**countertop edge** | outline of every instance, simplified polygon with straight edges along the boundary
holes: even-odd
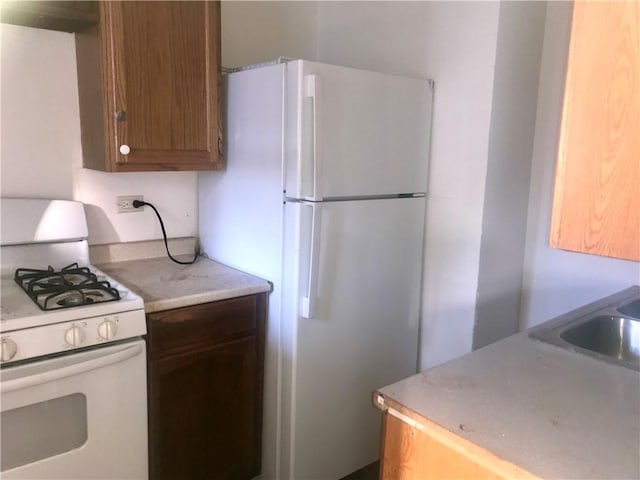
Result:
[[[270,283],[265,281],[264,285],[256,285],[234,289],[220,290],[204,293],[190,295],[168,299],[150,301],[145,303],[145,313],[152,313],[186,307],[223,300],[272,291],[272,287]]]

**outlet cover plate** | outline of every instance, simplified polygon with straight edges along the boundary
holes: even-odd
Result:
[[[116,204],[118,213],[126,213],[141,212],[144,210],[144,206],[137,208],[133,207],[133,201],[138,200],[143,201],[143,195],[132,195],[128,196],[116,196]]]

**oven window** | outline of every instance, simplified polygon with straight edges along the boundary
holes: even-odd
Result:
[[[0,420],[1,430],[1,471],[21,466],[75,449],[83,445],[87,439],[87,416],[86,395],[79,393],[61,397],[2,412]]]

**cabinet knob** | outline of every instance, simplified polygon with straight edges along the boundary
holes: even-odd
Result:
[[[123,110],[121,110],[116,112],[116,119],[119,123],[120,122],[126,121],[127,117],[127,112]]]
[[[128,155],[130,152],[130,148],[128,145],[124,144],[119,147],[119,150],[122,155]]]

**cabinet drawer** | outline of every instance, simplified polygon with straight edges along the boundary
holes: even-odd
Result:
[[[147,315],[149,353],[156,357],[168,355],[187,348],[191,349],[223,343],[239,338],[256,333],[258,300],[256,295],[248,296],[154,313]]]

